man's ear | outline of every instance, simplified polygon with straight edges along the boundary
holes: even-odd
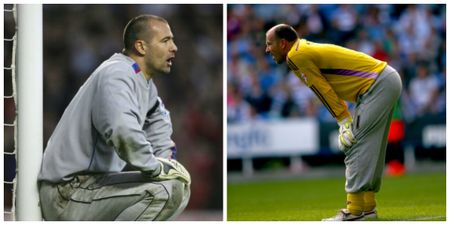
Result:
[[[136,40],[138,41],[135,41],[134,46],[137,53],[141,55],[145,55],[146,46],[144,42],[145,41],[140,40]]]
[[[280,39],[280,43],[283,50],[284,49],[287,47],[288,41],[285,39]]]

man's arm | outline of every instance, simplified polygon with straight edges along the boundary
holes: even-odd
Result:
[[[325,78],[320,72],[319,68],[310,60],[306,54],[298,54],[292,58],[288,58],[288,64],[290,68],[302,81],[304,83],[312,90],[325,106],[333,117],[339,122],[345,119],[350,117],[347,105],[344,100],[340,99]]]
[[[170,116],[170,112],[166,109],[160,97],[157,97],[157,100],[155,104],[152,108],[147,114],[143,128],[146,135],[147,140],[151,143],[154,150],[154,154],[159,157],[176,159],[176,155],[175,144],[171,138],[173,130]]]
[[[131,71],[122,70],[115,68],[109,68],[108,74],[98,78],[100,79],[94,101],[92,116],[92,120],[95,127],[107,144],[113,146],[120,158],[132,166],[152,176],[160,173],[160,164],[154,156],[151,144],[146,140],[146,136],[140,124],[146,118],[141,118],[139,111],[138,101],[133,90],[135,84],[130,76],[126,76]]]
[[[345,101],[339,98],[334,90],[321,73],[319,68],[312,62],[311,57],[306,54],[296,55],[295,60],[288,58],[288,64],[290,68],[296,70],[295,72],[299,77],[316,95],[326,107],[331,114],[337,121],[339,125],[338,148],[343,151],[346,150],[356,143],[352,130],[352,119]]]

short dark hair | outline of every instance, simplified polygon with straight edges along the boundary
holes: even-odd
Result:
[[[147,15],[140,15],[136,17],[135,17],[128,22],[124,29],[123,36],[123,41],[125,50],[129,50],[133,49],[134,42],[139,39],[142,39],[143,36],[148,35],[148,23],[154,20],[160,21],[166,23],[168,22],[163,18],[158,16],[145,14]]]
[[[283,24],[276,26],[274,30],[275,37],[279,39],[285,39],[290,42],[297,40],[299,37],[296,31],[292,26],[284,24]]]

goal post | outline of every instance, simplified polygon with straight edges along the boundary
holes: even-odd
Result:
[[[42,13],[42,5],[36,4],[18,4],[17,9],[17,111],[17,171],[16,210],[16,220],[42,220],[41,211],[39,205],[39,198],[37,182],[37,178],[40,168],[43,151],[43,36]]]

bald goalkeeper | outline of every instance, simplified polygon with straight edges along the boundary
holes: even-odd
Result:
[[[271,54],[274,60],[279,64],[286,62],[288,66],[304,84],[308,86],[317,96],[336,120],[339,126],[338,147],[345,154],[346,178],[345,190],[347,194],[347,207],[340,210],[336,216],[323,220],[338,221],[365,220],[377,217],[375,195],[380,189],[385,160],[388,134],[394,105],[399,98],[402,88],[401,80],[397,71],[384,62],[362,53],[335,45],[314,43],[304,39],[300,39],[298,34],[291,26],[284,24],[279,24],[268,30],[266,34],[266,52]],[[351,115],[345,102],[356,103],[355,113]]]

